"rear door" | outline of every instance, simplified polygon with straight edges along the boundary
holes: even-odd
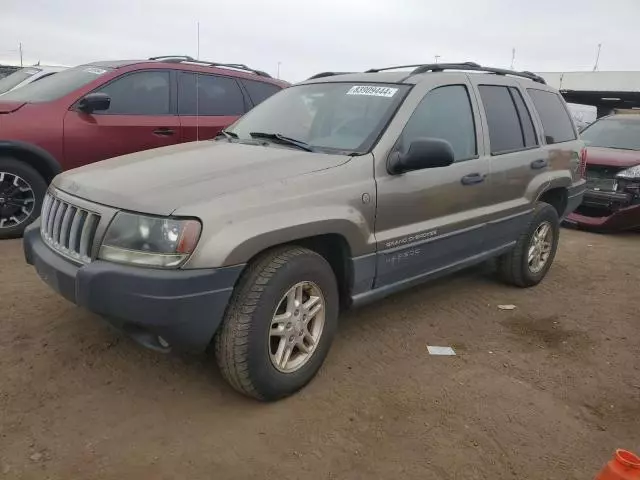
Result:
[[[216,75],[204,74],[184,71],[178,73],[178,110],[182,127],[181,141],[186,142],[213,138],[247,111],[251,107],[235,78]]]
[[[485,143],[491,169],[489,180],[491,191],[491,208],[486,231],[486,245],[488,249],[498,249],[514,241],[526,225],[532,212],[528,191],[535,178],[549,168],[549,160],[546,152],[540,149],[540,135],[536,130],[527,96],[516,82],[511,79],[485,75],[470,75],[474,88],[482,106],[481,113],[484,129]]]
[[[466,74],[447,74],[447,77],[435,77],[433,82],[424,81],[415,86],[404,105],[419,103],[412,112],[399,111],[394,123],[410,115],[390,153],[406,152],[412,140],[423,137],[440,138],[448,141],[454,150],[455,163],[447,167],[426,169],[398,174],[389,173],[386,166],[388,156],[377,160],[376,169],[377,194],[376,235],[378,252],[376,288],[426,276],[460,263],[483,252],[484,211],[490,200],[490,191],[487,179],[489,172],[489,159],[483,156],[478,107],[474,99]],[[386,132],[391,136],[396,128],[392,125]]]
[[[180,123],[175,111],[175,102],[172,102],[171,73],[166,70],[148,70],[127,73],[98,88],[93,92],[102,92],[110,95],[111,103],[107,110],[85,113],[78,110],[73,106],[64,116],[64,151],[67,168],[72,168],[104,159],[139,151],[176,144],[180,137]]]

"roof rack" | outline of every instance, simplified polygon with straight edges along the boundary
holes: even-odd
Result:
[[[474,62],[465,62],[461,63],[448,63],[426,64],[417,64],[397,66],[368,70],[364,73],[376,73],[382,71],[400,69],[413,68],[411,75],[419,74],[429,72],[441,72],[445,70],[459,70],[474,71],[492,73],[499,75],[505,75],[516,76],[529,79],[539,83],[546,84],[546,81],[541,77],[531,72],[525,71],[516,71],[504,69],[487,67],[482,66]]]
[[[214,67],[231,68],[233,69],[251,72],[263,77],[272,78],[268,73],[260,70],[253,69],[244,64],[211,62],[198,60],[190,56],[182,55],[168,55],[162,56],[150,57],[149,60],[171,63],[191,63]]]
[[[314,75],[308,78],[307,80],[309,80],[327,77],[336,75],[340,75],[352,73],[354,72],[322,72]]]

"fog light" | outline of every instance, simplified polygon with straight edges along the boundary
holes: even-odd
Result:
[[[169,348],[170,346],[169,342],[166,341],[163,337],[159,336],[157,338],[159,344],[164,348]]]

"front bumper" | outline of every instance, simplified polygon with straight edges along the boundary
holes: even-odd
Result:
[[[78,265],[54,252],[42,241],[38,221],[27,229],[24,236],[24,249],[26,261],[35,267],[40,277],[52,288],[68,300],[104,317],[110,324],[128,334],[144,346],[164,352],[173,348],[194,352],[200,352],[206,349],[222,320],[235,283],[243,269],[243,265],[216,269],[190,270],[162,270],[127,266],[101,261],[97,261],[84,265]]]
[[[612,192],[606,191],[587,190],[585,194],[579,210],[570,214],[566,219],[567,224],[589,229],[606,230],[623,230],[640,228],[640,203],[634,203],[633,195],[629,193]],[[589,215],[584,213],[588,211]]]

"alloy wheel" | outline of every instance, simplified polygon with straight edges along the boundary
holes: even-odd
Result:
[[[553,243],[553,230],[551,224],[545,221],[538,226],[534,233],[529,246],[528,255],[528,265],[529,269],[532,273],[536,274],[543,270],[549,260]]]
[[[0,229],[16,227],[29,219],[33,212],[36,204],[34,191],[29,183],[24,179],[18,175],[13,173],[0,171]]]
[[[283,373],[292,373],[300,369],[310,360],[318,345],[324,328],[325,318],[325,300],[321,290],[315,283],[306,281],[298,283],[289,289],[280,301],[272,318],[269,336],[269,351],[271,362],[276,369]]]

